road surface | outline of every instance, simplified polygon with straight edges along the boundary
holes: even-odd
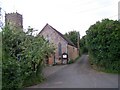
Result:
[[[47,77],[47,80],[40,84],[30,87],[31,88],[118,88],[118,75],[116,74],[110,74],[96,71],[92,69],[88,61],[88,55],[82,55],[82,57],[73,64],[67,65],[66,65],[54,73],[53,73]],[[56,67],[57,69],[57,66]],[[54,69],[53,70],[54,72]]]

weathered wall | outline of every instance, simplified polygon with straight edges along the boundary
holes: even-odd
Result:
[[[54,57],[55,56],[51,55],[48,60],[48,64],[51,65],[55,64],[54,63]]]
[[[8,23],[12,25],[13,26],[23,28],[23,19],[21,14],[17,13],[7,13],[9,14],[5,14],[5,23]]]
[[[61,63],[59,59],[58,48],[58,44],[61,43],[62,53],[66,52],[67,54],[67,42],[54,30],[48,25],[48,26],[44,28],[44,30],[39,34],[42,35],[47,41],[48,39],[51,44],[52,42],[56,49],[55,52],[55,61]]]
[[[76,60],[74,59],[78,57],[78,49],[77,48],[70,45],[68,45],[68,55],[69,59]]]
[[[55,50],[55,54],[51,57],[49,59],[49,64],[53,64],[52,63],[54,64],[54,60],[56,64],[57,63],[61,64],[62,63],[62,59],[60,55],[59,57],[59,51],[58,44],[61,43],[61,47],[62,53],[68,53],[68,56],[69,60],[72,59],[74,60],[77,56],[78,58],[78,51],[76,47],[69,45],[68,46],[68,42],[64,39],[61,37],[62,36],[58,34],[60,33],[56,32],[57,31],[53,29],[50,25],[46,24],[46,25],[40,33],[41,37],[42,36],[51,43],[53,43],[53,45],[54,45],[56,49]],[[55,61],[54,59],[55,57]]]

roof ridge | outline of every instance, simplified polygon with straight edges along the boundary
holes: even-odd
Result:
[[[46,26],[49,26],[50,27],[60,35],[64,40],[68,42],[68,44],[76,47],[72,41],[66,37],[61,33],[57,30],[47,23],[46,24],[40,32],[39,34],[43,31]]]
[[[73,42],[69,39],[66,37],[61,33],[50,25],[48,24],[51,28],[55,30],[62,38],[68,42],[68,44],[69,44],[73,46],[75,46]]]

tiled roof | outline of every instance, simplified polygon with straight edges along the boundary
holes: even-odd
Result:
[[[43,31],[45,27],[49,26],[50,27],[55,31],[59,34],[57,35],[59,35],[66,41],[67,41],[69,45],[76,47],[73,43],[72,41],[67,38],[62,34],[50,25],[47,23],[44,27],[40,32],[39,34]]]

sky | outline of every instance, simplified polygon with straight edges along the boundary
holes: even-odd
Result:
[[[85,31],[89,29],[90,26],[96,23],[96,21],[99,21],[103,19],[108,18],[114,20],[118,20],[118,1],[120,1],[120,0],[0,0],[0,5],[5,12],[8,13],[17,12],[23,15],[23,25],[24,29],[27,29],[29,25],[30,26],[33,28],[38,30],[38,32],[42,30],[42,29],[46,24],[47,23],[54,27],[56,29],[63,34],[64,34],[67,32],[75,30],[80,32],[80,35],[81,37],[85,35]]]

